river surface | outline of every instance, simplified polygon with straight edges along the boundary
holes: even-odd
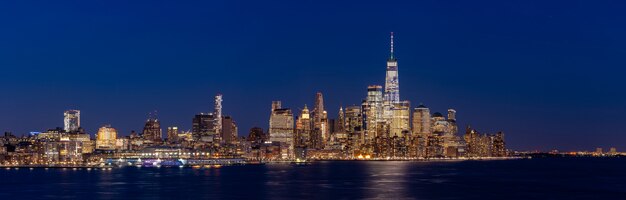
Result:
[[[0,168],[0,199],[626,199],[626,158],[538,158],[532,159],[485,161],[412,162],[406,161],[334,161],[316,162],[304,166],[284,164],[229,166],[207,169],[177,168],[143,168],[129,167],[107,170],[23,168],[19,170]]]

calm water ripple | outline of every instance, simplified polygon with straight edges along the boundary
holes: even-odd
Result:
[[[550,158],[543,159],[492,161],[426,162],[380,161],[363,162],[351,161],[317,162],[307,166],[284,165],[255,165],[223,167],[216,169],[166,168],[120,168],[107,171],[100,170],[24,169],[0,169],[0,199],[184,199],[361,199],[603,199],[626,199],[626,158]]]

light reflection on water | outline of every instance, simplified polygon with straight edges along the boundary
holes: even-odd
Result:
[[[0,170],[0,199],[11,199],[17,196],[24,199],[186,199],[194,198],[229,199],[241,198],[252,199],[556,199],[623,198],[626,193],[626,160],[544,159],[498,161],[430,162],[383,161],[361,162],[348,161],[338,162],[316,162],[310,165],[301,166],[285,164],[234,166],[205,169],[179,168],[118,168],[111,170],[72,170],[36,168],[32,170]]]
[[[406,192],[405,179],[407,173],[410,173],[408,169],[409,162],[393,161],[375,162],[365,166],[370,178],[367,181],[367,189],[365,190],[367,193],[367,198],[382,199],[406,199],[415,198],[410,196],[410,193]]]

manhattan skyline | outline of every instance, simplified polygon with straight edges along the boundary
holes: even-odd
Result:
[[[340,106],[359,105],[367,90],[367,85],[384,85],[385,64],[389,49],[389,32],[395,32],[394,54],[398,59],[403,100],[411,100],[411,108],[423,103],[434,112],[445,112],[449,107],[458,110],[459,127],[470,125],[484,132],[505,131],[510,150],[591,150],[596,147],[624,149],[625,132],[616,126],[626,121],[623,89],[626,85],[619,75],[625,63],[618,55],[622,52],[624,28],[618,26],[617,9],[599,13],[598,5],[589,6],[582,3],[571,3],[558,8],[554,5],[540,5],[546,10],[494,2],[487,8],[470,4],[486,14],[470,16],[467,11],[455,13],[455,6],[436,2],[394,3],[382,8],[371,5],[353,5],[345,10],[317,4],[311,8],[301,5],[292,10],[284,10],[279,6],[223,3],[192,5],[175,4],[131,5],[117,9],[106,4],[80,3],[73,5],[38,5],[36,9],[24,9],[24,5],[15,5],[17,9],[1,11],[20,18],[6,23],[6,27],[17,30],[0,34],[8,39],[0,49],[0,62],[5,76],[0,87],[6,97],[0,100],[0,129],[20,134],[63,126],[63,110],[81,109],[81,124],[92,136],[102,124],[110,124],[126,136],[131,130],[140,131],[150,111],[158,110],[162,127],[177,126],[184,130],[190,129],[193,114],[213,111],[213,96],[218,93],[224,94],[223,113],[236,119],[242,136],[254,125],[267,129],[271,100],[281,100],[284,106],[298,111],[305,104],[312,106],[316,91],[323,92],[329,116],[334,119]],[[259,16],[256,6],[285,13]],[[108,8],[86,15],[94,5]],[[324,10],[323,14],[308,12],[314,9]],[[589,11],[582,15],[570,15],[577,11]],[[238,27],[236,23],[244,23],[246,28]],[[372,15],[366,15],[366,11],[377,11]]]

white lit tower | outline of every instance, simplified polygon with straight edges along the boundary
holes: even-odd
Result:
[[[393,32],[391,32],[390,41],[390,56],[387,61],[386,75],[385,88],[384,93],[385,101],[387,101],[392,105],[400,102],[399,90],[398,69],[397,60],[394,56],[394,49]]]
[[[64,112],[64,130],[67,132],[73,132],[78,131],[78,130],[80,127],[80,110],[68,110]]]
[[[214,124],[216,134],[219,135],[221,134],[222,128],[222,94],[218,93],[215,97],[214,113],[215,119],[215,126]]]

